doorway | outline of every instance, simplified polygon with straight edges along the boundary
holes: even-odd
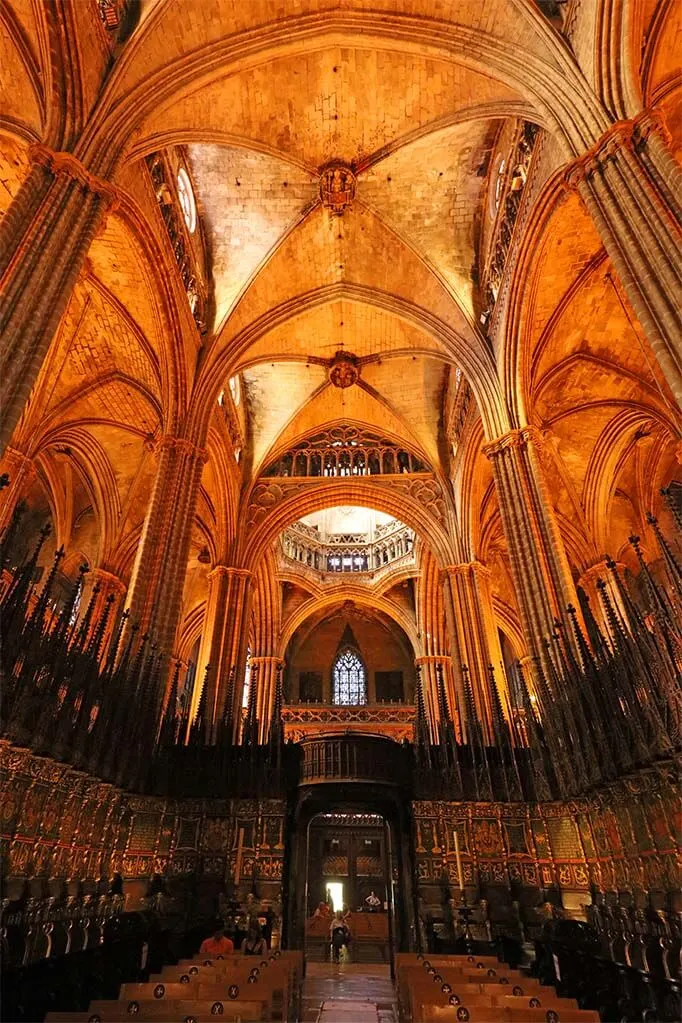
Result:
[[[341,902],[358,915],[356,926],[374,936],[381,923],[388,934],[388,950],[384,942],[351,940],[351,955],[357,963],[370,954],[379,962],[393,962],[393,953],[417,949],[417,939],[413,849],[413,831],[409,801],[399,785],[344,781],[315,783],[298,786],[295,803],[290,804],[284,890],[284,947],[310,950],[315,959],[329,952],[329,918],[325,934],[320,923],[315,947],[311,947],[311,920],[321,901],[328,906],[327,884],[341,884]],[[341,858],[334,864],[332,857],[337,855]],[[381,950],[371,947],[381,943]]]
[[[342,961],[387,963],[390,959],[391,931],[391,845],[390,830],[383,815],[345,809],[333,812],[319,812],[308,823],[305,925],[306,958],[310,961],[327,961],[335,955],[330,936],[334,915],[339,911],[343,914],[348,940],[341,951]]]

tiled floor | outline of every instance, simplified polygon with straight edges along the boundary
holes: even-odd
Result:
[[[302,996],[302,1023],[397,1023],[398,1018],[394,989],[388,966],[369,964],[326,964],[313,962],[307,964]]]

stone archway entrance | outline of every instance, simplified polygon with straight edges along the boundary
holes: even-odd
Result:
[[[324,757],[315,749],[316,771],[305,771],[305,765],[311,750],[304,749],[303,783],[298,789],[291,809],[286,897],[286,941],[289,947],[305,948],[306,922],[317,903],[325,898],[327,883],[341,884],[348,906],[355,900],[360,906],[373,889],[385,907],[385,925],[389,960],[394,952],[416,949],[415,897],[409,796],[402,788],[399,772],[386,770],[380,781],[382,757],[388,769],[393,758],[399,759],[402,752],[397,743],[377,737],[347,735],[315,739],[316,747],[325,744],[328,764],[337,766],[335,781],[319,766]],[[334,856],[338,848],[338,863],[347,873],[334,873]],[[372,779],[361,761],[375,766]],[[364,859],[364,849],[371,853],[370,862]],[[354,763],[354,769],[343,768],[344,763]]]
[[[318,814],[309,822],[307,846],[306,912],[305,935],[306,960],[327,961],[330,953],[330,914],[341,909],[351,937],[349,946],[343,950],[343,958],[355,962],[388,962],[390,958],[389,925],[389,898],[392,894],[391,838],[390,829],[382,815],[346,810]]]

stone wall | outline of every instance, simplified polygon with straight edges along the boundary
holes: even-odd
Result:
[[[401,643],[393,631],[376,622],[351,615],[342,615],[332,620],[324,622],[312,631],[300,646],[292,643],[287,656],[286,690],[287,702],[296,703],[299,699],[299,684],[301,672],[317,672],[322,678],[323,703],[332,702],[332,669],[345,629],[350,626],[367,671],[368,703],[375,703],[375,672],[390,671],[402,671],[405,702],[411,702],[414,684],[414,666],[406,639]]]

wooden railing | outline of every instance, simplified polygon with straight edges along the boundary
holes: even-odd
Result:
[[[301,767],[300,780],[302,784],[344,781],[367,782],[400,785],[405,783],[409,777],[410,765],[409,753],[395,742],[376,736],[348,735],[303,740],[301,744],[303,757]]]

